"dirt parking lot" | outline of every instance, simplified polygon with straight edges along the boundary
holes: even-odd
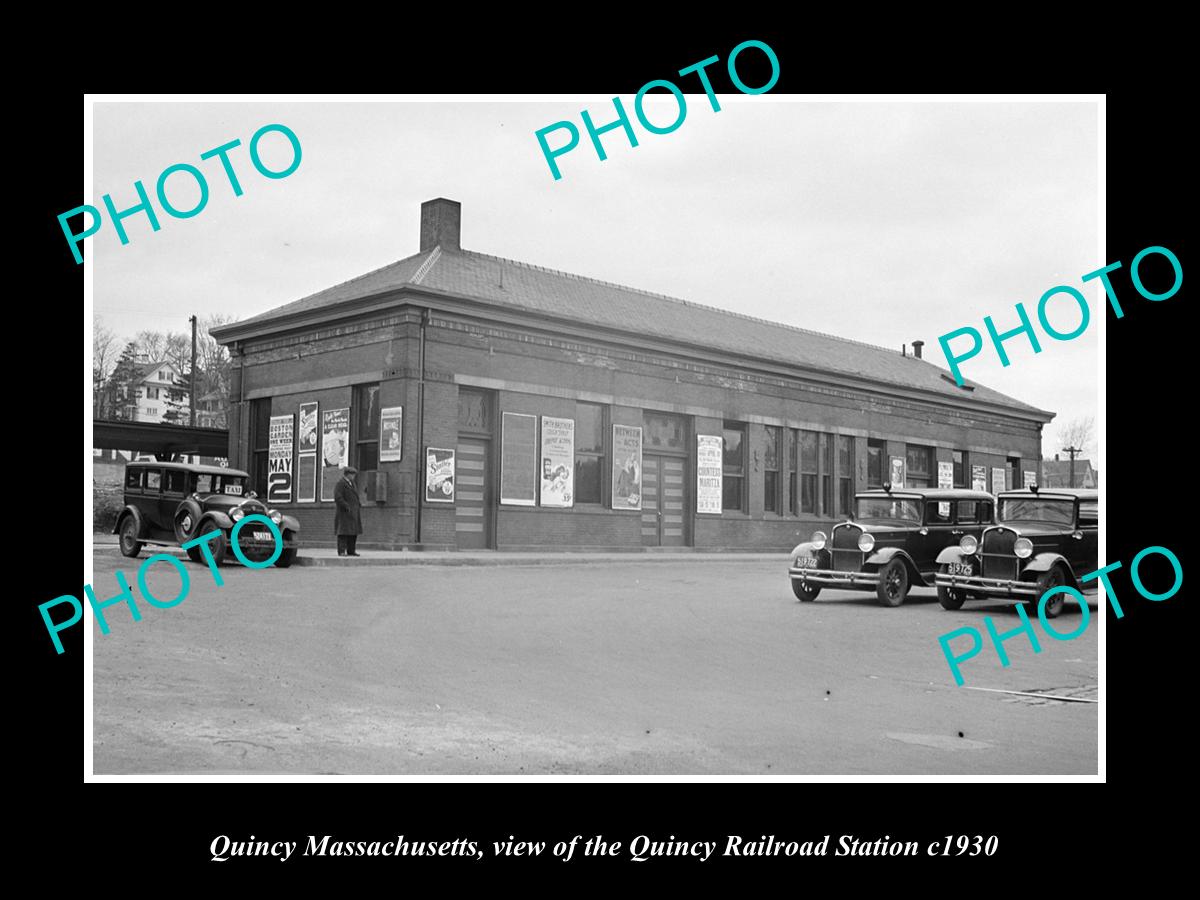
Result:
[[[870,594],[826,591],[816,603],[798,604],[788,588],[785,567],[742,561],[647,560],[632,555],[628,562],[551,566],[414,566],[251,570],[223,565],[224,586],[216,587],[205,567],[189,564],[192,592],[179,607],[162,610],[143,605],[143,621],[132,623],[122,606],[109,609],[110,635],[94,632],[94,767],[96,774],[232,771],[362,774],[1096,774],[1098,705],[1052,701],[956,687],[936,637],[991,614],[1002,631],[1020,624],[1011,606],[976,602],[955,613],[940,609],[932,590],[919,590],[899,609],[881,608]],[[962,667],[968,688],[1032,691],[1096,699],[1098,618],[1094,604],[1091,624],[1080,638],[1066,643],[1044,639],[1036,656],[1023,636],[1006,643],[1013,665],[1003,669],[990,647]],[[133,583],[138,563],[105,546],[96,550],[94,583],[101,598],[117,593],[113,573],[119,567]],[[178,593],[178,578],[163,564],[150,573],[150,587],[168,598]],[[1078,612],[1069,608],[1057,624],[1065,634],[1078,624]]]

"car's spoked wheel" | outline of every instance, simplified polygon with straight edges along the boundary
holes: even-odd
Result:
[[[908,573],[903,561],[898,559],[894,559],[889,562],[880,575],[877,591],[877,597],[883,605],[891,607],[899,607],[904,601],[909,588]]]
[[[949,588],[942,586],[937,586],[937,594],[940,604],[944,609],[951,610],[956,610],[961,608],[966,599],[966,592],[960,589]],[[941,573],[947,574],[949,570],[949,566],[943,565],[940,570]]]
[[[1056,566],[1040,578],[1038,582],[1038,598],[1031,603],[1034,612],[1036,613],[1042,595],[1051,588],[1064,585],[1065,579],[1061,570]],[[1058,593],[1048,599],[1045,604],[1044,614],[1047,619],[1056,618],[1063,610],[1065,603],[1065,593]]]
[[[119,541],[122,554],[127,557],[137,557],[143,544],[137,540],[138,528],[134,518],[131,514],[124,521],[121,527]]]

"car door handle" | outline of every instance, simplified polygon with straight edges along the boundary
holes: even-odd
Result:
[[[951,533],[953,535],[960,535],[964,534],[964,530],[952,530]]]

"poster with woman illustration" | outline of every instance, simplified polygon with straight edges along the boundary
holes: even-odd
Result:
[[[628,426],[613,424],[613,435],[612,508],[641,510],[642,476],[642,428],[638,426]]]

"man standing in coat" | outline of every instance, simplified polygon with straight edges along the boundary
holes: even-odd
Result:
[[[352,477],[357,474],[356,468],[349,466],[343,470],[343,478],[339,480],[334,490],[335,510],[335,518],[334,529],[337,536],[338,556],[358,557],[356,546],[357,537],[362,531],[360,511],[361,503]]]

